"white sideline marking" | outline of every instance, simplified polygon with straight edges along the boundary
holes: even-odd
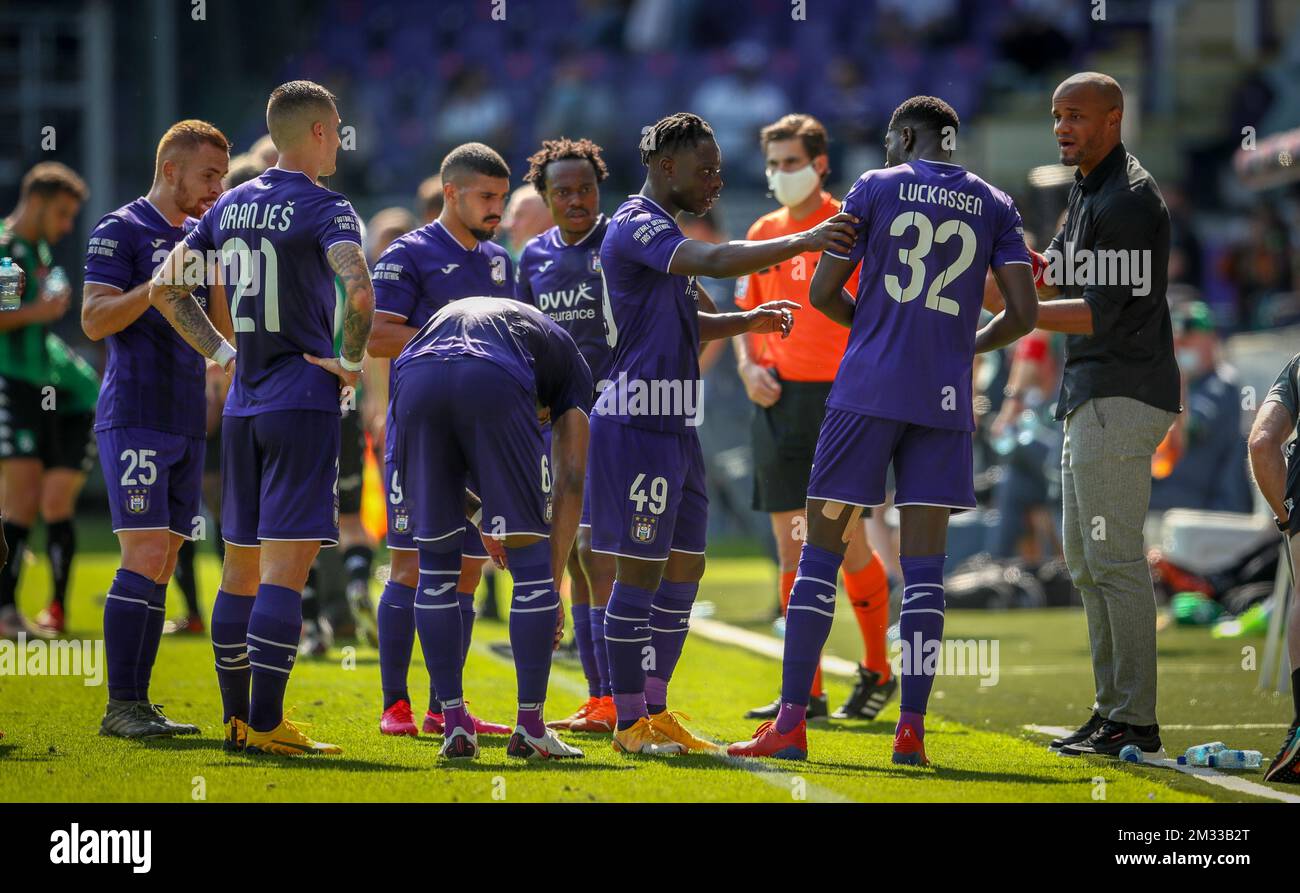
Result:
[[[1289,725],[1285,723],[1245,723],[1243,724],[1181,724],[1161,725],[1161,729],[1168,730],[1191,730],[1195,729],[1210,730],[1256,730],[1279,729],[1288,729]]]
[[[783,641],[766,634],[744,629],[719,621],[708,619],[692,618],[690,624],[691,632],[709,640],[742,648],[779,661],[783,658]],[[852,678],[856,677],[858,665],[852,661],[829,655],[822,657],[823,673]]]
[[[718,752],[717,757],[731,766],[749,771],[762,781],[789,794],[794,790],[789,780],[799,772],[787,772],[754,760],[748,760],[729,756]],[[842,803],[857,803],[853,799],[811,782],[805,778],[804,782],[808,800],[815,802]],[[563,673],[556,673],[554,664],[549,681],[572,695],[584,698],[588,695],[587,683],[578,681]],[[474,651],[485,654],[503,663],[511,663],[486,646],[476,642],[471,646]],[[691,630],[698,631],[699,620],[692,621]]]
[[[1258,797],[1291,803],[1300,803],[1300,795],[1280,792],[1266,786],[1235,775],[1229,775],[1209,767],[1180,766],[1174,759],[1148,761],[1144,764],[1173,769],[1218,787]],[[1059,737],[1071,734],[1075,730],[1063,727],[1028,724],[1022,728],[1035,733],[1055,737]],[[1173,725],[1164,728],[1178,728]],[[1231,725],[1223,728],[1237,728]],[[1202,725],[1194,728],[1207,728]]]

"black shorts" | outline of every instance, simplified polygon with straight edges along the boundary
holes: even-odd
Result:
[[[44,405],[46,397],[40,388],[25,381],[0,377],[0,460],[11,458],[38,458],[47,469],[64,468],[87,473],[93,469],[98,455],[93,429],[95,412],[66,413],[58,411],[57,394],[52,395],[54,402],[48,409]]]
[[[355,409],[342,411],[341,420],[341,438],[338,485],[339,497],[339,513],[343,515],[359,513],[361,509],[365,446],[365,434],[361,419],[361,413]]]
[[[1300,457],[1297,450],[1297,445],[1300,441],[1293,440],[1285,447],[1285,453],[1287,469],[1284,504],[1288,512],[1288,522],[1286,534],[1288,538],[1300,531],[1300,513],[1295,509],[1300,502]]]
[[[755,405],[751,431],[754,467],[753,508],[769,514],[799,510],[805,508],[810,473],[831,383],[781,381],[782,395],[775,405],[766,409]]]

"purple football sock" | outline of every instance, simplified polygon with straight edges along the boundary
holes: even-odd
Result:
[[[902,650],[902,662],[900,707],[902,711],[923,715],[926,711],[934,680],[933,665],[927,670],[927,656],[942,648],[945,604],[943,574],[945,555],[929,556],[900,556],[904,585],[899,622]]]
[[[508,562],[514,582],[508,623],[510,640],[516,670],[518,699],[520,704],[539,704],[545,699],[549,676],[559,600],[550,566],[550,540],[540,540],[528,546],[506,549]]]
[[[167,583],[156,583],[151,598],[137,668],[137,699],[148,701],[151,676],[160,645],[165,618],[165,610]]]
[[[210,624],[217,676],[223,704],[223,724],[235,717],[247,722],[249,711],[251,669],[247,645],[247,634],[250,617],[256,598],[234,595],[219,589],[213,607]]]
[[[407,678],[415,637],[415,589],[390,580],[385,584],[376,612],[383,707],[385,711],[401,699],[410,702]]]
[[[602,687],[593,646],[589,604],[572,603],[571,609],[573,632],[579,658],[587,683],[589,696],[596,697],[600,696]]]
[[[134,571],[118,568],[105,601],[104,616],[104,636],[108,679],[109,697],[115,700],[139,700],[139,661],[149,622],[150,607],[155,597],[155,583]]]
[[[653,667],[647,671],[646,688],[647,711],[652,714],[666,711],[668,685],[681,654],[688,634],[691,610],[699,588],[699,582],[677,582],[664,579],[661,583],[652,601],[649,619],[654,658]]]
[[[900,717],[896,727],[895,734],[896,736],[903,725],[911,725],[918,739],[923,741],[925,733],[924,720],[924,715],[916,712],[904,710],[900,712]]]
[[[458,697],[454,699],[446,699],[442,704],[444,731],[444,737],[455,728],[462,728],[472,732],[474,728],[463,698]]]
[[[444,713],[449,702],[456,702],[463,710],[462,673],[463,656],[462,621],[456,586],[460,571],[460,553],[458,547],[448,552],[437,552],[421,547],[419,561],[419,582],[414,603],[415,621],[432,688],[442,697]]]
[[[804,718],[814,677],[833,622],[836,594],[836,582],[843,555],[805,543],[802,548],[796,577],[787,608],[783,663],[782,704],[776,723],[777,732],[788,733]]]
[[[457,596],[461,618],[462,667],[467,660],[472,642],[472,637],[476,612],[474,604],[474,593],[457,592]]]
[[[605,636],[609,661],[611,682],[619,730],[628,728],[640,718],[648,715],[645,700],[645,671],[643,667],[643,649],[651,643],[648,625],[653,593],[616,580],[605,613]]]
[[[610,676],[608,652],[605,637],[605,622],[606,608],[602,606],[591,606],[590,611],[590,632],[593,652],[596,664],[600,687],[599,695],[603,697],[612,695]]]
[[[518,703],[517,717],[517,725],[522,726],[527,734],[535,738],[543,737],[546,731],[543,719],[543,703],[522,703]]]
[[[259,587],[248,625],[247,642],[251,675],[249,726],[257,732],[268,732],[276,728],[282,720],[284,695],[299,645],[302,623],[302,593],[278,585],[262,583]]]

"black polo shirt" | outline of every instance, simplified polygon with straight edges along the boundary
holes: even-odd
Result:
[[[1069,198],[1065,225],[1052,241],[1048,255],[1062,275],[1056,278],[1064,298],[1083,298],[1092,312],[1093,335],[1068,335],[1061,391],[1055,415],[1059,421],[1092,397],[1125,396],[1171,412],[1181,412],[1179,374],[1166,295],[1170,232],[1169,214],[1155,180],[1120,143],[1086,177],[1077,172]],[[1065,278],[1067,268],[1074,271],[1073,279]]]

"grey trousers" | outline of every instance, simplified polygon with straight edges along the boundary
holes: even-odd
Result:
[[[1145,555],[1143,525],[1149,506],[1151,487],[1151,457],[1177,415],[1126,397],[1104,397],[1087,400],[1066,418],[1062,459],[1063,549],[1071,577],[1081,594],[1087,618],[1096,691],[1096,711],[1104,718],[1136,725],[1156,723],[1156,613],[1153,587]]]

